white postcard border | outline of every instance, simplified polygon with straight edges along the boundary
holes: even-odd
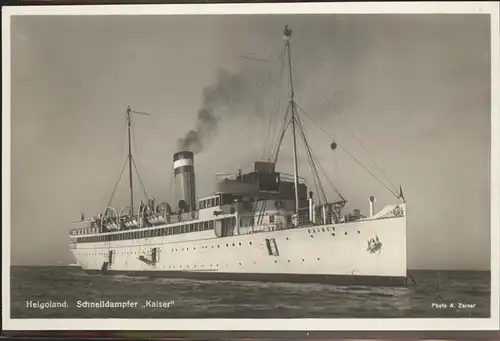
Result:
[[[2,209],[3,213],[2,226],[2,263],[4,278],[2,282],[2,308],[4,312],[2,319],[4,330],[226,330],[242,331],[255,330],[265,331],[280,330],[294,330],[298,331],[313,330],[323,331],[346,330],[358,331],[365,330],[391,330],[395,331],[416,330],[499,330],[499,277],[500,173],[500,108],[499,97],[500,91],[499,46],[499,4],[494,2],[370,2],[366,3],[300,3],[278,4],[216,4],[160,5],[35,6],[2,7],[2,80],[4,85],[2,89]],[[491,22],[492,104],[491,161],[491,315],[489,319],[448,318],[422,319],[415,318],[401,319],[14,319],[10,318],[10,193],[10,21],[10,17],[16,15],[195,15],[293,14],[355,13],[359,14],[380,13],[481,13],[490,14]]]

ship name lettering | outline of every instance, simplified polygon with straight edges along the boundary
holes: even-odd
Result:
[[[145,303],[144,307],[149,308],[170,308],[174,303],[174,301],[166,301],[150,300],[146,300]]]

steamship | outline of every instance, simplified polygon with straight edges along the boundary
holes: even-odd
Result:
[[[128,132],[128,156],[130,192],[130,206],[119,211],[109,206],[100,214],[88,220],[81,219],[70,232],[70,249],[79,266],[88,273],[153,277],[188,278],[203,280],[227,280],[322,283],[344,285],[405,285],[407,281],[406,230],[406,206],[401,187],[394,193],[397,202],[375,211],[375,197],[369,196],[369,213],[366,217],[358,210],[346,212],[346,199],[339,193],[339,200],[328,201],[322,187],[315,192],[308,191],[307,182],[298,175],[297,141],[302,137],[310,164],[314,167],[315,185],[319,182],[319,174],[329,175],[319,164],[307,142],[294,93],[290,52],[291,30],[286,26],[284,34],[283,58],[288,64],[290,96],[275,155],[266,161],[256,161],[252,171],[240,172],[217,180],[215,193],[202,197],[196,197],[194,153],[186,149],[173,154],[173,169],[177,203],[175,206],[149,198],[134,207],[132,172],[133,159],[130,140],[131,115],[143,113],[127,109]],[[293,159],[294,171],[292,177],[277,170],[278,153],[286,131],[290,131],[293,138]],[[340,144],[334,140],[329,147],[335,150]]]

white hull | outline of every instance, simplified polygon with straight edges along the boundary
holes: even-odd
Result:
[[[159,272],[168,277],[192,277],[196,274],[203,274],[205,278],[218,274],[263,274],[269,280],[282,275],[356,276],[406,278],[407,273],[406,250],[406,205],[400,205],[404,210],[404,216],[361,220],[349,223],[314,226],[304,226],[285,230],[247,234],[218,238],[212,230],[143,239],[93,243],[78,243],[71,252],[85,271],[101,271],[104,263],[109,261],[109,251],[113,251],[112,260],[106,269],[106,273],[127,273],[139,276],[149,276]],[[277,251],[276,255],[270,255],[266,240],[276,241]],[[369,239],[377,239],[381,244],[380,249],[369,250]],[[152,258],[152,251],[156,248],[156,262],[153,264],[143,261]]]

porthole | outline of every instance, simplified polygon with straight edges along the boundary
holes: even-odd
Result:
[[[241,242],[239,242],[239,246],[241,246]]]
[[[304,262],[304,258],[302,258],[302,262]]]
[[[360,233],[359,229],[358,231],[357,231],[359,235]]]
[[[230,245],[226,244],[226,248],[227,247]]]
[[[317,260],[319,261],[320,259],[318,256]]]
[[[240,267],[241,266],[241,262],[239,262]]]
[[[277,260],[275,260],[275,263],[277,263]]]
[[[335,236],[335,233],[332,233],[332,236]]]
[[[233,243],[232,246],[235,247],[235,243]]]
[[[345,236],[346,235],[349,233],[345,232]]]
[[[289,240],[288,236],[287,238],[286,236],[286,240]]]
[[[253,242],[249,241],[249,245],[252,245],[252,243]]]
[[[313,238],[314,238],[312,234],[310,237]]]
[[[218,248],[220,248],[220,245],[217,245]]]
[[[288,260],[288,263],[290,263],[290,260]]]

